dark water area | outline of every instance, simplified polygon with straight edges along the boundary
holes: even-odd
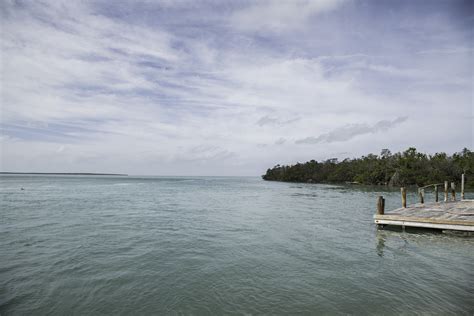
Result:
[[[387,211],[401,206],[399,189],[388,192],[385,188],[268,182],[248,177],[141,177],[4,175],[0,177],[0,315],[129,314],[384,314],[458,314],[472,315],[474,311],[474,238],[421,231],[415,233],[377,229],[373,222],[377,195],[385,195]],[[415,203],[416,196],[412,191],[408,203]]]

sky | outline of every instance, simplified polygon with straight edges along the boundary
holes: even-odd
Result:
[[[0,171],[37,172],[102,172],[141,175],[260,175],[274,165],[335,158],[343,159],[379,152],[385,147],[396,153],[412,146],[425,153],[461,151],[465,146],[472,150],[474,134],[473,97],[474,85],[473,70],[474,1],[412,0],[408,1],[320,0],[205,1],[195,0],[24,1],[2,0],[0,4],[1,15],[0,122]]]

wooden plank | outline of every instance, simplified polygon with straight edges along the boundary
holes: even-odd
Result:
[[[474,226],[456,225],[450,224],[430,223],[420,222],[408,221],[386,220],[382,219],[378,219],[374,221],[378,225],[393,225],[400,226],[419,227],[426,228],[443,229],[448,230],[469,231],[474,231]]]
[[[377,220],[403,221],[417,222],[422,223],[426,223],[447,224],[467,226],[473,226],[474,228],[474,221],[468,220],[449,220],[437,218],[428,218],[414,217],[410,217],[395,215],[374,215],[374,219]]]

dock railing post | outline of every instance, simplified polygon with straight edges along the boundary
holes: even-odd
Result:
[[[406,208],[406,189],[405,187],[401,187],[402,204],[402,207],[405,208]]]
[[[419,198],[419,202],[422,204],[424,204],[424,190],[423,188],[419,188],[418,190]]]
[[[377,202],[377,215],[384,215],[384,213],[385,199],[382,197],[384,196],[379,196]]]
[[[455,193],[455,183],[453,182],[451,182],[451,187],[452,201],[455,201],[456,200]]]
[[[433,186],[435,187],[435,202],[438,202],[439,201],[438,194],[438,185]]]
[[[448,200],[448,181],[445,181],[444,184],[444,202],[447,202]]]
[[[461,177],[461,200],[464,200],[465,198],[465,174],[463,173]]]

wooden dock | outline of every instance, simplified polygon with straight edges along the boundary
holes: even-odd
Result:
[[[447,230],[470,231],[474,231],[474,200],[462,200],[460,201],[454,201],[427,203],[423,204],[420,203],[406,207],[400,208],[387,213],[378,214],[374,215],[374,220],[377,225],[391,225],[417,227],[438,229]]]
[[[444,182],[444,202],[439,202],[438,187],[443,184],[432,184],[418,188],[419,203],[411,206],[407,206],[407,191],[405,187],[401,187],[401,197],[402,207],[385,214],[385,200],[382,195],[378,197],[377,206],[377,211],[374,217],[374,221],[380,228],[386,225],[405,226],[413,227],[461,231],[469,232],[474,232],[474,200],[466,200],[464,188],[465,186],[465,175],[461,174],[461,189],[460,200],[456,200],[456,184],[452,181],[450,188],[447,181]],[[435,203],[425,203],[425,189],[431,187],[434,189]],[[451,192],[451,198],[448,196]]]

